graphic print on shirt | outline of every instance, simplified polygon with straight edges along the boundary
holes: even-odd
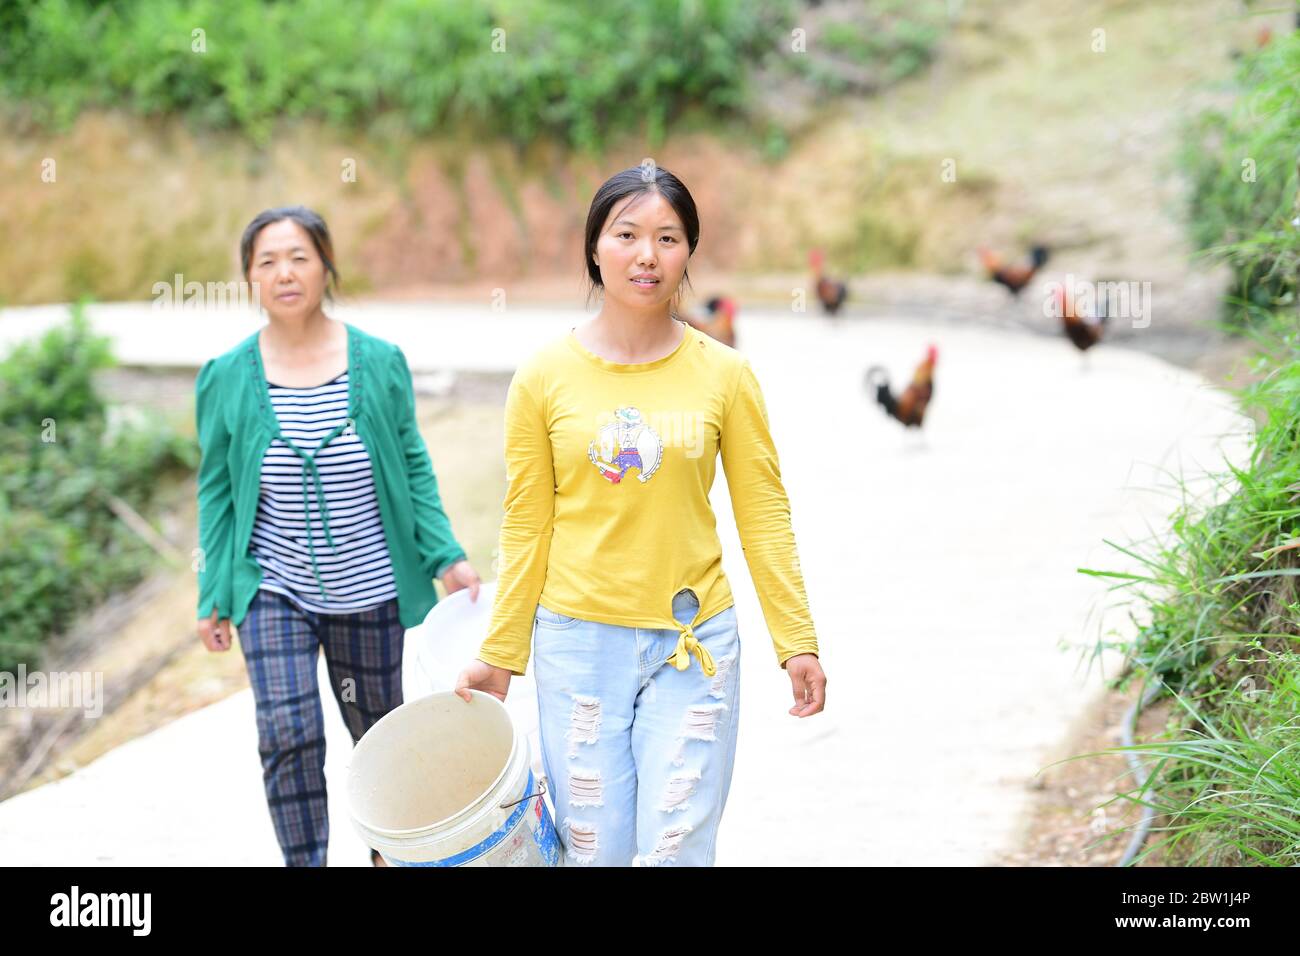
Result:
[[[662,462],[663,450],[662,438],[643,420],[641,411],[630,405],[615,410],[615,420],[598,429],[598,437],[589,444],[589,458],[603,476],[613,484],[618,484],[631,468],[637,468],[637,479],[644,484],[654,475]]]

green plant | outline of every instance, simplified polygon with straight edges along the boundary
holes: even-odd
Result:
[[[145,115],[182,114],[204,126],[239,129],[264,144],[278,118],[312,116],[345,128],[360,126],[393,111],[418,135],[457,126],[523,143],[543,134],[583,149],[598,147],[612,134],[641,130],[653,144],[689,104],[700,104],[711,117],[740,113],[747,102],[747,68],[771,55],[769,38],[793,18],[793,0],[617,0],[591,5],[539,0],[384,0],[362,5],[343,0],[252,0],[235,4],[206,0],[133,0],[101,5],[82,0],[44,0],[19,13],[0,9],[14,24],[0,86],[6,97],[32,107],[38,120],[64,125],[88,106],[120,106]]]
[[[113,498],[144,513],[167,474],[195,467],[197,453],[193,439],[178,433],[157,415],[135,424],[116,423],[94,384],[95,372],[115,364],[107,340],[93,334],[79,302],[66,326],[53,328],[35,341],[20,343],[0,364],[0,541],[0,666],[1,671],[37,661],[44,641],[65,628],[75,615],[139,580],[156,562],[155,553],[126,528],[108,505]]]
[[[925,67],[935,56],[948,19],[947,4],[936,0],[878,0],[851,20],[827,23],[819,39],[820,48],[831,55],[851,61],[866,70],[872,86],[879,88],[896,82]],[[833,89],[837,84],[833,69],[820,72],[820,82]]]
[[[1261,349],[1256,368],[1263,377],[1238,391],[1242,405],[1257,421],[1249,462],[1218,476],[1216,497],[1207,505],[1188,494],[1174,514],[1168,539],[1116,547],[1140,561],[1142,573],[1084,571],[1115,580],[1143,613],[1128,653],[1130,668],[1113,686],[1160,683],[1177,704],[1165,738],[1132,747],[1155,765],[1147,784],[1116,797],[1156,809],[1163,819],[1143,856],[1159,849],[1184,863],[1292,865],[1300,862],[1300,592],[1300,333],[1287,317],[1275,317],[1251,332]]]
[[[1193,242],[1209,258],[1227,262],[1234,273],[1233,287],[1225,303],[1225,321],[1235,329],[1264,320],[1276,308],[1295,309],[1297,277],[1300,273],[1300,209],[1297,148],[1300,143],[1300,102],[1294,93],[1300,70],[1300,32],[1276,37],[1267,47],[1243,60],[1237,83],[1241,92],[1233,109],[1205,111],[1185,124],[1179,160],[1190,181],[1188,225]]]

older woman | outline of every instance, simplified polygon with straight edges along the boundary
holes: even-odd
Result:
[[[230,649],[232,620],[238,631],[253,691],[267,802],[286,865],[325,865],[329,831],[324,770],[325,740],[317,671],[318,654],[323,647],[333,690],[354,742],[402,700],[401,669],[404,631],[421,623],[438,598],[432,580],[439,576],[449,593],[468,586],[477,600],[479,580],[452,532],[418,426],[410,371],[401,348],[327,316],[322,307],[338,280],[330,234],[321,216],[300,206],[266,210],[247,225],[240,247],[244,278],[253,283],[270,322],[256,333],[202,367],[197,380],[196,418],[202,454],[198,483],[200,542],[198,631],[210,652]]]

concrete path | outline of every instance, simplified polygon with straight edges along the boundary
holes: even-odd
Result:
[[[723,474],[712,492],[743,637],[741,721],[733,786],[719,835],[719,864],[980,865],[1009,843],[1026,805],[1026,786],[1102,679],[1079,660],[1105,627],[1123,628],[1124,613],[1107,610],[1106,583],[1077,573],[1077,567],[1133,568],[1102,539],[1126,542],[1160,528],[1175,503],[1172,475],[1189,479],[1246,455],[1246,425],[1229,398],[1190,374],[1144,354],[1101,346],[1084,363],[1066,341],[949,324],[745,314],[738,331],[764,388],[829,681],[828,711],[803,721],[789,716],[790,681],[777,665],[736,535]],[[0,855],[5,863],[279,863],[261,788],[251,696],[246,691],[111,752],[70,777],[0,804]],[[400,305],[334,313],[402,346],[416,371],[505,369],[581,318],[579,311]],[[146,305],[92,308],[92,318],[125,363],[197,365],[258,327],[253,315],[152,315]],[[904,383],[930,341],[940,346],[936,393],[922,436],[906,433],[871,401],[861,385],[865,366],[880,362]],[[342,790],[349,741],[333,702],[326,702],[332,831],[331,864],[364,864],[365,852],[348,825]],[[64,318],[65,310],[23,309],[0,313],[0,345]],[[1110,653],[1101,660],[1112,675],[1119,656]]]

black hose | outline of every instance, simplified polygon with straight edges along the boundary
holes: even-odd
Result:
[[[1144,692],[1128,711],[1122,726],[1122,742],[1125,747],[1135,747],[1134,734],[1140,712],[1167,689],[1162,681],[1148,686]],[[1156,812],[1154,808],[1148,805],[1143,807],[1142,816],[1117,866],[1122,867],[1129,866],[1142,847],[1148,834]],[[1125,758],[1139,788],[1144,787],[1151,774],[1135,751],[1125,750]]]

